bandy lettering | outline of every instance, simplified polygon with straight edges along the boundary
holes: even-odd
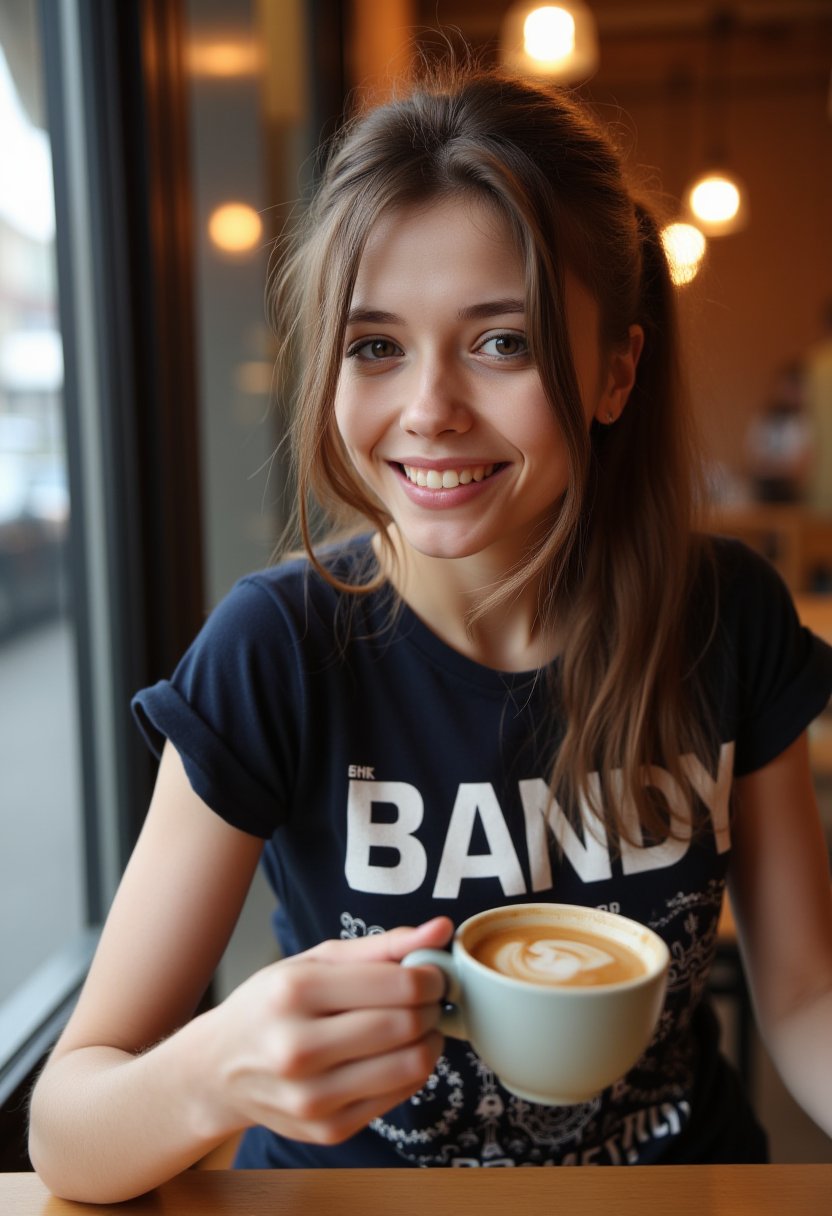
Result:
[[[541,777],[517,782],[524,815],[526,858],[532,883],[529,887],[494,787],[488,782],[459,784],[452,809],[433,890],[433,898],[456,899],[463,880],[481,878],[498,879],[506,898],[553,888],[547,833],[551,832],[560,844],[564,857],[585,884],[612,878],[611,852],[603,824],[596,820],[581,840]],[[348,787],[345,875],[351,889],[373,894],[404,895],[417,891],[426,881],[428,866],[427,851],[416,835],[424,819],[424,798],[416,786],[407,782],[351,779]],[[621,865],[625,876],[661,869],[679,862],[690,846],[691,826],[683,791],[668,771],[653,765],[643,773],[645,784],[659,789],[665,798],[676,828],[673,837],[652,845],[620,842]],[[722,745],[716,777],[693,755],[683,757],[682,768],[708,812],[718,853],[730,849],[729,800],[733,769],[734,743]],[[642,840],[634,807],[622,799],[634,843]],[[393,850],[395,863],[383,866],[372,862],[373,849]],[[487,842],[487,852],[471,852],[472,839],[478,824]],[[384,804],[388,809],[383,822],[376,822],[373,807]],[[613,786],[620,785],[620,774],[612,774]]]

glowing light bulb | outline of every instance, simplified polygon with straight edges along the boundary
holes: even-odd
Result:
[[[706,222],[719,224],[729,222],[737,216],[740,208],[741,198],[739,190],[735,184],[727,178],[712,174],[695,185],[691,192],[690,203],[694,215]]]
[[[530,0],[514,0],[506,6],[500,27],[499,60],[512,72],[535,79],[539,78],[558,83],[568,83],[586,80],[597,70],[599,59],[598,33],[595,18],[584,0],[563,0],[557,4],[537,4]]]
[[[697,274],[706,249],[706,240],[701,231],[692,224],[677,222],[668,225],[662,230],[661,237],[668,262],[673,283],[678,286],[691,282]]]
[[[525,52],[536,61],[554,61],[564,59],[573,54],[575,49],[575,22],[572,14],[557,6],[544,6],[534,10],[526,17],[523,28]]]
[[[693,181],[685,193],[683,200],[691,221],[708,237],[722,237],[741,231],[749,222],[748,192],[741,180],[732,172],[713,168]]]
[[[215,245],[224,252],[237,253],[247,252],[255,246],[261,238],[263,229],[261,218],[251,206],[241,203],[228,203],[214,209],[207,224],[210,238]]]

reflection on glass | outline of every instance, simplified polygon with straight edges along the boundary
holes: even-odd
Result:
[[[0,1002],[83,926],[83,863],[80,828],[75,677],[69,616],[70,591],[67,549],[70,508],[66,464],[63,398],[63,352],[57,316],[55,272],[55,222],[50,143],[44,127],[38,33],[33,27],[35,6],[18,5],[8,11],[0,45],[0,960]]]

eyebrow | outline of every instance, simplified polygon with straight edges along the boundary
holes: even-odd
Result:
[[[494,300],[471,305],[459,310],[458,315],[460,319],[485,319],[494,315],[526,313],[526,300],[514,298],[501,298]]]
[[[457,316],[460,320],[479,319],[486,319],[493,316],[508,314],[521,314],[526,312],[526,305],[524,300],[512,297],[507,297],[465,306],[458,310]],[[360,306],[350,310],[347,319],[347,325],[362,323],[377,324],[405,324],[404,319],[394,313]]]

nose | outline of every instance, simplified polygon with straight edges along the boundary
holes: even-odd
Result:
[[[401,385],[404,396],[400,417],[400,426],[406,433],[428,438],[447,433],[464,433],[472,427],[473,419],[461,377],[446,359],[435,358],[414,369],[414,375]]]

